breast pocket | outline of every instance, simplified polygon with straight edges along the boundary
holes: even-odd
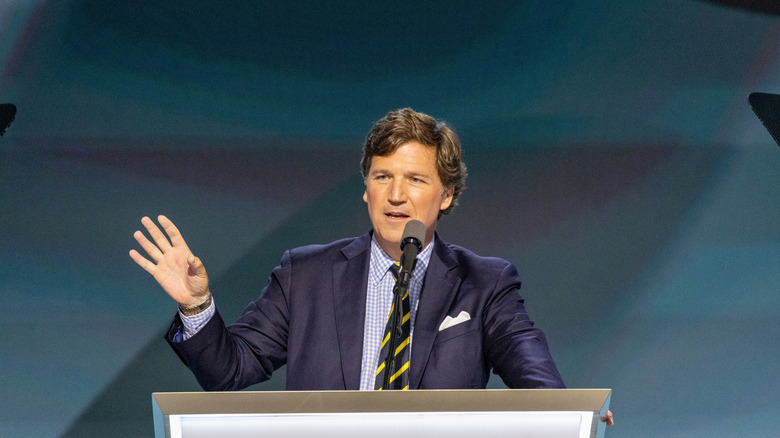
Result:
[[[474,319],[469,320],[447,328],[438,332],[434,342],[434,346],[458,337],[466,335],[472,332],[480,330],[480,325],[478,321]]]
[[[484,388],[486,380],[486,362],[484,358],[481,325],[479,320],[472,319],[448,328],[438,332],[434,341],[428,366],[425,373],[426,381],[432,385],[430,387],[455,389],[464,388]]]

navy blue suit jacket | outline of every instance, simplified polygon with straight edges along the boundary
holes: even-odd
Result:
[[[227,328],[218,312],[200,332],[184,342],[172,342],[181,325],[178,315],[165,336],[205,390],[237,390],[270,378],[272,372],[287,363],[287,390],[359,390],[371,233],[356,238],[344,239],[325,245],[312,245],[287,251],[271,276],[259,299],[249,304],[239,319]],[[410,389],[440,389],[485,388],[492,368],[510,388],[560,388],[565,386],[550,355],[545,337],[529,318],[519,295],[520,279],[514,266],[503,259],[481,257],[463,248],[445,243],[437,236],[420,296],[410,364]],[[456,317],[462,311],[467,311],[472,319],[440,331],[439,326],[447,316]]]

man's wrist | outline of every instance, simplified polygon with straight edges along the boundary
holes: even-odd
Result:
[[[205,310],[211,305],[212,301],[212,296],[210,292],[209,292],[207,297],[204,301],[199,304],[195,306],[189,307],[183,307],[179,303],[179,311],[185,316],[193,316],[199,314]]]

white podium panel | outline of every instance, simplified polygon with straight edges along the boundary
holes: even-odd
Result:
[[[582,438],[603,436],[605,425],[598,420],[608,410],[611,393],[609,389],[568,389],[564,390],[492,390],[390,391],[260,392],[168,393],[153,393],[155,432],[157,438],[243,437],[326,438],[355,438],[369,436],[380,438],[415,437],[478,438],[484,434],[491,437]]]

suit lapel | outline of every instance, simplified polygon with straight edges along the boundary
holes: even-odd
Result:
[[[343,248],[341,252],[343,257],[335,262],[333,266],[333,283],[332,287],[336,328],[345,386],[346,390],[355,390],[359,389],[362,360],[363,337],[366,301],[366,287],[368,275],[370,239],[370,233],[356,239]]]
[[[438,331],[439,324],[444,320],[462,280],[456,260],[447,246],[437,235],[427,270],[415,320],[415,326],[413,336],[412,352],[410,374],[410,389],[418,389],[420,384],[422,375],[427,365],[433,344]]]

